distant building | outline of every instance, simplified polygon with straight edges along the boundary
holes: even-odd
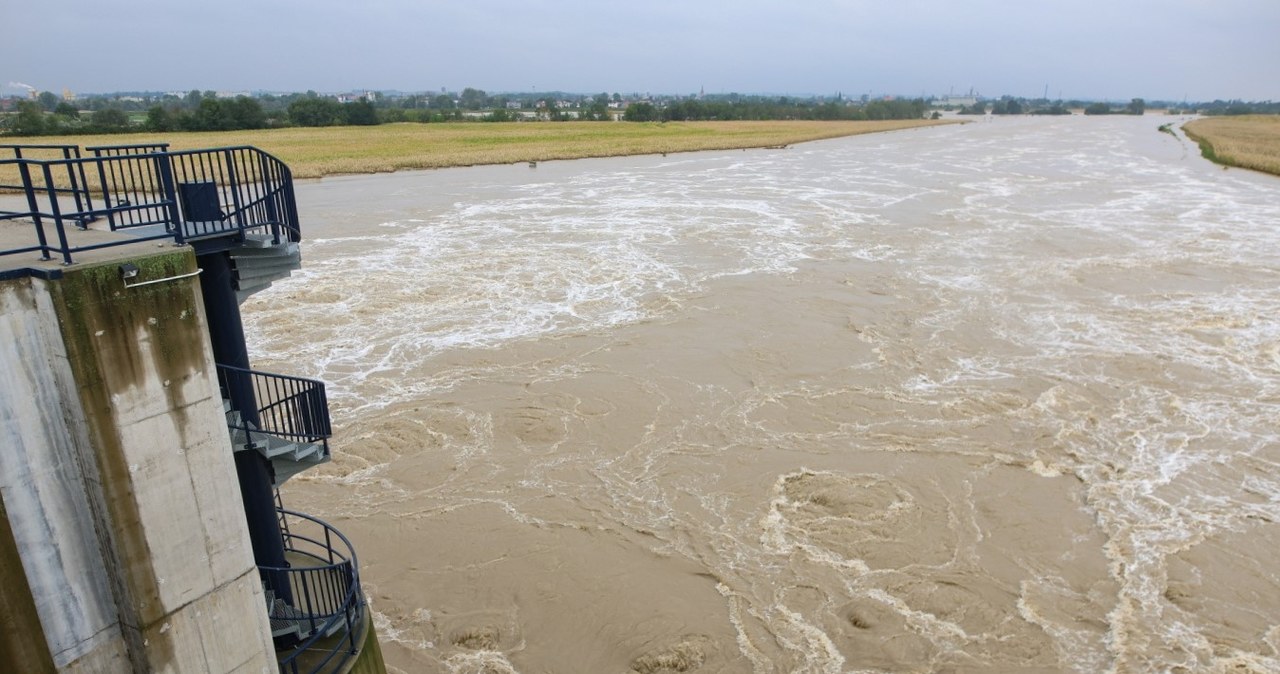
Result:
[[[979,101],[979,97],[975,95],[968,95],[964,96],[944,96],[935,100],[935,105],[941,107],[951,106],[962,107],[967,107],[975,105]]]
[[[336,100],[340,103],[353,103],[358,101],[361,99],[365,99],[371,102],[375,100],[375,96],[372,92],[367,91],[363,92],[356,92],[340,94],[336,95]]]

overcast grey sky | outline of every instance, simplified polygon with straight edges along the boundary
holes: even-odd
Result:
[[[490,92],[567,91],[571,92],[738,93],[939,95],[973,90],[985,96],[1041,96],[1103,99],[1280,100],[1280,0],[391,0],[221,0],[213,3],[175,0],[0,0],[0,93],[18,93],[17,82],[57,93],[137,90],[304,91],[483,89]]]

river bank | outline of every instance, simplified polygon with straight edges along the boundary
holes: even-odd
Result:
[[[1222,165],[1251,169],[1280,176],[1280,115],[1244,115],[1246,116],[1212,117],[1195,120],[1184,125],[1183,129],[1187,136],[1198,143],[1204,157]]]
[[[89,146],[167,142],[172,150],[251,145],[273,154],[290,166],[295,178],[317,178],[331,175],[380,173],[407,170],[601,157],[785,146],[810,141],[956,122],[952,120],[888,120],[884,121],[759,121],[651,123],[547,122],[428,124],[404,123],[364,126],[276,129],[228,132],[177,132],[86,136],[63,136],[8,140],[19,142]]]

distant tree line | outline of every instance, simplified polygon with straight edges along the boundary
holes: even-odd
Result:
[[[775,98],[750,97],[734,100],[703,100],[688,98],[659,106],[647,101],[632,103],[626,108],[623,117],[626,121],[690,121],[713,120],[722,121],[745,120],[872,120],[917,119],[923,117],[928,107],[924,99],[875,100],[858,105],[852,105],[842,100],[832,101],[803,100],[784,97]]]
[[[363,98],[347,103],[339,103],[336,99],[321,97],[313,92],[289,97],[285,103],[276,97],[267,108],[262,99],[246,97],[220,98],[208,92],[193,91],[183,98],[170,97],[139,112],[135,105],[128,111],[124,105],[101,106],[87,114],[67,101],[55,101],[47,110],[43,96],[36,100],[18,102],[16,114],[8,120],[7,135],[28,136],[76,134],[105,134],[143,131],[158,132],[181,131],[230,131],[292,126],[374,125],[382,122],[373,103]]]
[[[1060,101],[1053,102],[1043,99],[1032,100],[1005,96],[997,100],[987,101],[977,101],[971,105],[958,107],[957,114],[964,115],[984,115],[989,113],[995,115],[1070,115],[1072,108],[1083,108],[1085,115],[1103,115],[1116,114],[1141,115],[1145,113],[1147,105],[1143,98],[1134,98],[1126,105],[1118,108],[1106,102]]]
[[[994,115],[1019,115],[1023,114],[1040,115],[1068,115],[1072,113],[1062,101],[1052,102],[1045,100],[1030,101],[1008,96],[991,102],[990,113]],[[961,106],[956,113],[962,115],[984,115],[988,113],[987,102],[983,101],[978,101],[969,106]]]
[[[1089,115],[1104,115],[1115,114],[1144,115],[1146,106],[1144,99],[1138,98],[1133,98],[1129,104],[1122,108],[1113,108],[1110,104],[1099,102],[1088,105],[1084,110],[1084,114]]]
[[[185,94],[130,92],[108,95],[89,95],[70,102],[48,91],[18,102],[9,114],[0,113],[0,133],[13,136],[30,136],[93,133],[193,131],[226,131],[294,126],[315,127],[406,122],[431,123],[463,121],[504,122],[531,119],[551,121],[581,120],[672,121],[717,120],[861,120],[916,119],[926,115],[934,102],[926,99],[859,99],[728,94],[652,97],[636,93],[625,97],[616,92],[585,95],[560,92],[490,94],[470,86],[457,93],[448,92],[409,94],[369,92],[362,96],[328,96],[313,92],[222,97],[212,91],[191,90]],[[1084,101],[1053,101],[1006,96],[958,108],[959,115],[1059,115],[1084,107],[1085,114],[1144,114],[1146,103],[1137,97],[1124,106]],[[1156,103],[1171,110],[1216,115],[1280,113],[1280,103],[1217,100],[1210,103],[1182,104]]]
[[[395,122],[508,121],[531,117],[549,120],[613,120],[609,105],[622,101],[619,94],[602,93],[591,97],[552,93],[490,96],[482,90],[467,87],[459,94],[415,95],[394,97],[376,93],[345,102],[313,92],[222,98],[212,91],[193,90],[184,95],[123,93],[111,97],[87,96],[72,104],[49,92],[41,92],[35,99],[19,101],[13,114],[0,115],[0,134],[25,136],[148,131],[226,131],[294,126],[313,127],[344,125],[370,125]],[[568,110],[565,101],[570,101],[574,109]]]
[[[633,121],[755,120],[786,119],[817,120],[864,120],[913,119],[923,117],[929,107],[924,99],[870,100],[855,104],[840,98],[834,100],[736,95],[657,99],[631,103],[623,112],[612,112],[623,100],[619,93],[576,96],[562,93],[489,95],[482,90],[467,87],[460,94],[416,95],[395,98],[376,93],[348,102],[310,92],[280,96],[220,98],[214,92],[194,90],[182,96],[119,97],[110,105],[93,98],[92,111],[84,115],[85,104],[74,105],[46,92],[36,100],[19,102],[17,114],[7,120],[7,135],[27,136],[142,131],[228,131],[292,126],[313,127],[410,122],[432,123],[458,121],[506,122],[521,119],[611,121],[617,118]]]
[[[1280,114],[1280,102],[1246,102],[1238,100],[1226,101],[1216,100],[1210,103],[1200,103],[1194,109],[1202,114],[1210,115]]]
[[[132,130],[132,121],[129,114],[118,108],[104,108],[93,111],[87,114],[65,102],[57,104],[52,112],[46,112],[37,101],[22,101],[18,103],[16,113],[8,118],[7,135],[22,136],[34,136],[79,133],[114,133]]]

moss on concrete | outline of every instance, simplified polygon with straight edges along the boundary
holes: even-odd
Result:
[[[95,518],[110,549],[104,551],[111,577],[119,580],[112,589],[122,610],[122,628],[135,666],[164,670],[175,657],[170,634],[145,643],[142,635],[150,623],[164,616],[159,581],[147,560],[151,554],[134,493],[134,482],[121,441],[119,411],[112,408],[117,394],[126,399],[133,390],[148,386],[147,377],[159,378],[167,399],[167,407],[183,437],[186,433],[186,408],[192,401],[182,399],[183,382],[194,376],[204,377],[206,338],[198,310],[199,294],[193,278],[127,289],[118,268],[126,260],[139,268],[137,282],[178,276],[194,270],[194,257],[189,249],[103,264],[68,269],[61,280],[50,283],[63,339],[87,419],[94,455],[85,459],[93,464],[88,473],[98,475],[101,494],[93,500]]]
[[[68,327],[80,328],[65,336],[74,339],[73,345],[85,356],[104,349],[106,355],[125,359],[111,361],[112,380],[139,386],[147,373],[138,360],[137,337],[141,330],[159,337],[176,326],[159,321],[178,302],[181,306],[179,315],[193,318],[187,324],[189,336],[201,340],[194,318],[196,311],[188,280],[130,288],[125,287],[119,268],[123,261],[68,270],[61,281],[54,285],[66,315],[60,317],[66,334]],[[175,251],[127,261],[139,268],[137,282],[177,276],[194,270],[194,258],[190,251]],[[151,341],[161,348],[159,365],[170,364],[179,367],[190,365],[192,350],[185,347],[189,342],[160,338]],[[95,363],[94,382],[103,381],[102,363]],[[106,347],[93,343],[97,339],[106,340]]]

